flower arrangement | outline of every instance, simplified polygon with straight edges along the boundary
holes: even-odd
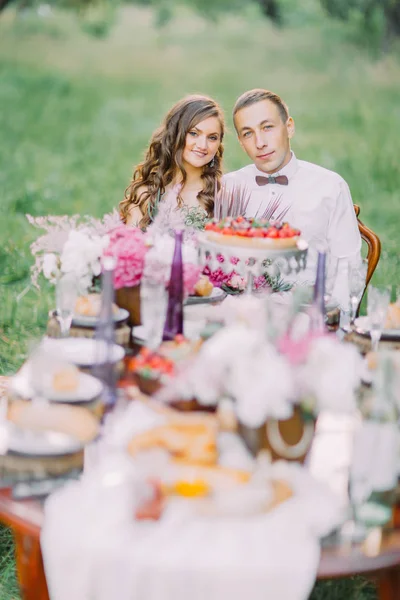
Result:
[[[78,215],[70,216],[52,216],[34,217],[27,215],[28,222],[35,227],[44,231],[31,245],[30,249],[35,259],[35,263],[32,268],[32,281],[37,287],[40,274],[52,283],[56,282],[58,278],[64,274],[75,273],[80,291],[84,293],[91,287],[95,278],[101,274],[101,258],[108,243],[108,233],[120,222],[119,215],[115,212],[105,215],[102,220],[87,216],[83,217]]]
[[[141,229],[127,226],[121,223],[118,214],[115,212],[104,216],[101,220],[90,217],[66,216],[27,217],[30,223],[45,232],[31,245],[31,251],[35,258],[35,263],[32,269],[32,281],[37,287],[40,274],[54,284],[62,274],[76,274],[80,293],[85,294],[92,287],[94,282],[101,272],[101,260],[103,255],[110,255],[116,258],[114,284],[116,289],[138,286],[144,273],[149,277],[160,278],[167,285],[169,280],[174,248],[174,238],[167,232],[154,235],[155,232],[144,233]],[[184,277],[184,295],[193,293],[195,284],[198,280],[201,270],[197,263],[197,252],[193,243],[188,242],[183,245]]]
[[[287,333],[273,344],[266,335],[268,324],[265,317],[265,305],[261,300],[231,297],[224,310],[226,326],[204,343],[192,364],[173,381],[162,393],[161,398],[166,401],[177,398],[188,399],[195,397],[200,404],[216,406],[225,397],[233,399],[237,416],[246,427],[258,428],[269,419],[288,419],[296,406],[300,406],[307,414],[316,415],[323,410],[350,412],[356,409],[356,392],[360,384],[362,362],[356,347],[341,342],[332,334],[316,334],[311,331],[306,331],[296,339]]]
[[[356,409],[356,401],[355,392],[360,384],[360,375],[362,368],[362,360],[355,346],[341,342],[332,334],[325,335],[308,335],[306,342],[306,351],[293,370],[296,387],[298,391],[298,395],[302,400],[303,408],[309,412],[318,414],[322,410],[348,412]]]
[[[167,234],[161,235],[154,239],[150,235],[143,232],[139,229],[121,225],[109,234],[109,243],[105,254],[114,256],[117,260],[114,275],[114,285],[116,290],[126,287],[132,287],[138,285],[144,276],[168,285],[169,281],[175,242],[171,236]],[[183,244],[183,268],[184,290],[185,295],[192,294],[201,272],[201,268],[197,265],[197,252],[191,244]]]
[[[222,329],[203,345],[194,361],[174,379],[160,394],[161,399],[166,401],[178,398],[184,400],[196,399],[200,405],[211,406],[218,404],[220,400],[227,397],[234,400],[237,417],[249,427],[260,427],[268,418],[283,419],[291,417],[293,406],[293,399],[295,395],[290,367],[286,360],[278,353],[272,345],[267,344],[261,330],[251,329],[241,322]]]

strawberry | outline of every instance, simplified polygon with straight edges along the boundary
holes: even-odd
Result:
[[[263,233],[262,229],[252,227],[249,231],[249,237],[256,238],[261,238],[263,237]]]

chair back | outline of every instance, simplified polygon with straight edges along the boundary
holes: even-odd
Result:
[[[368,248],[368,252],[367,256],[368,266],[367,274],[366,285],[367,286],[374,272],[379,261],[380,256],[381,252],[381,243],[379,237],[370,229],[361,222],[359,218],[360,211],[360,207],[358,205],[354,205],[354,208],[358,223],[358,225],[361,237],[367,244]]]

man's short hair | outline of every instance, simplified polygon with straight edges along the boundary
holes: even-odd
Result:
[[[261,101],[268,100],[275,104],[278,108],[282,120],[285,124],[289,117],[289,110],[287,105],[280,96],[270,91],[263,89],[253,89],[242,94],[237,100],[233,109],[233,119],[235,122],[235,116],[239,110],[257,103]]]

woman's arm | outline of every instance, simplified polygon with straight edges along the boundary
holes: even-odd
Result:
[[[130,226],[138,226],[141,221],[143,217],[142,211],[139,205],[137,204],[134,205],[132,204],[129,209],[127,217],[126,224]],[[140,199],[143,193],[147,191],[147,186],[143,185],[138,188],[136,194],[136,198]]]

